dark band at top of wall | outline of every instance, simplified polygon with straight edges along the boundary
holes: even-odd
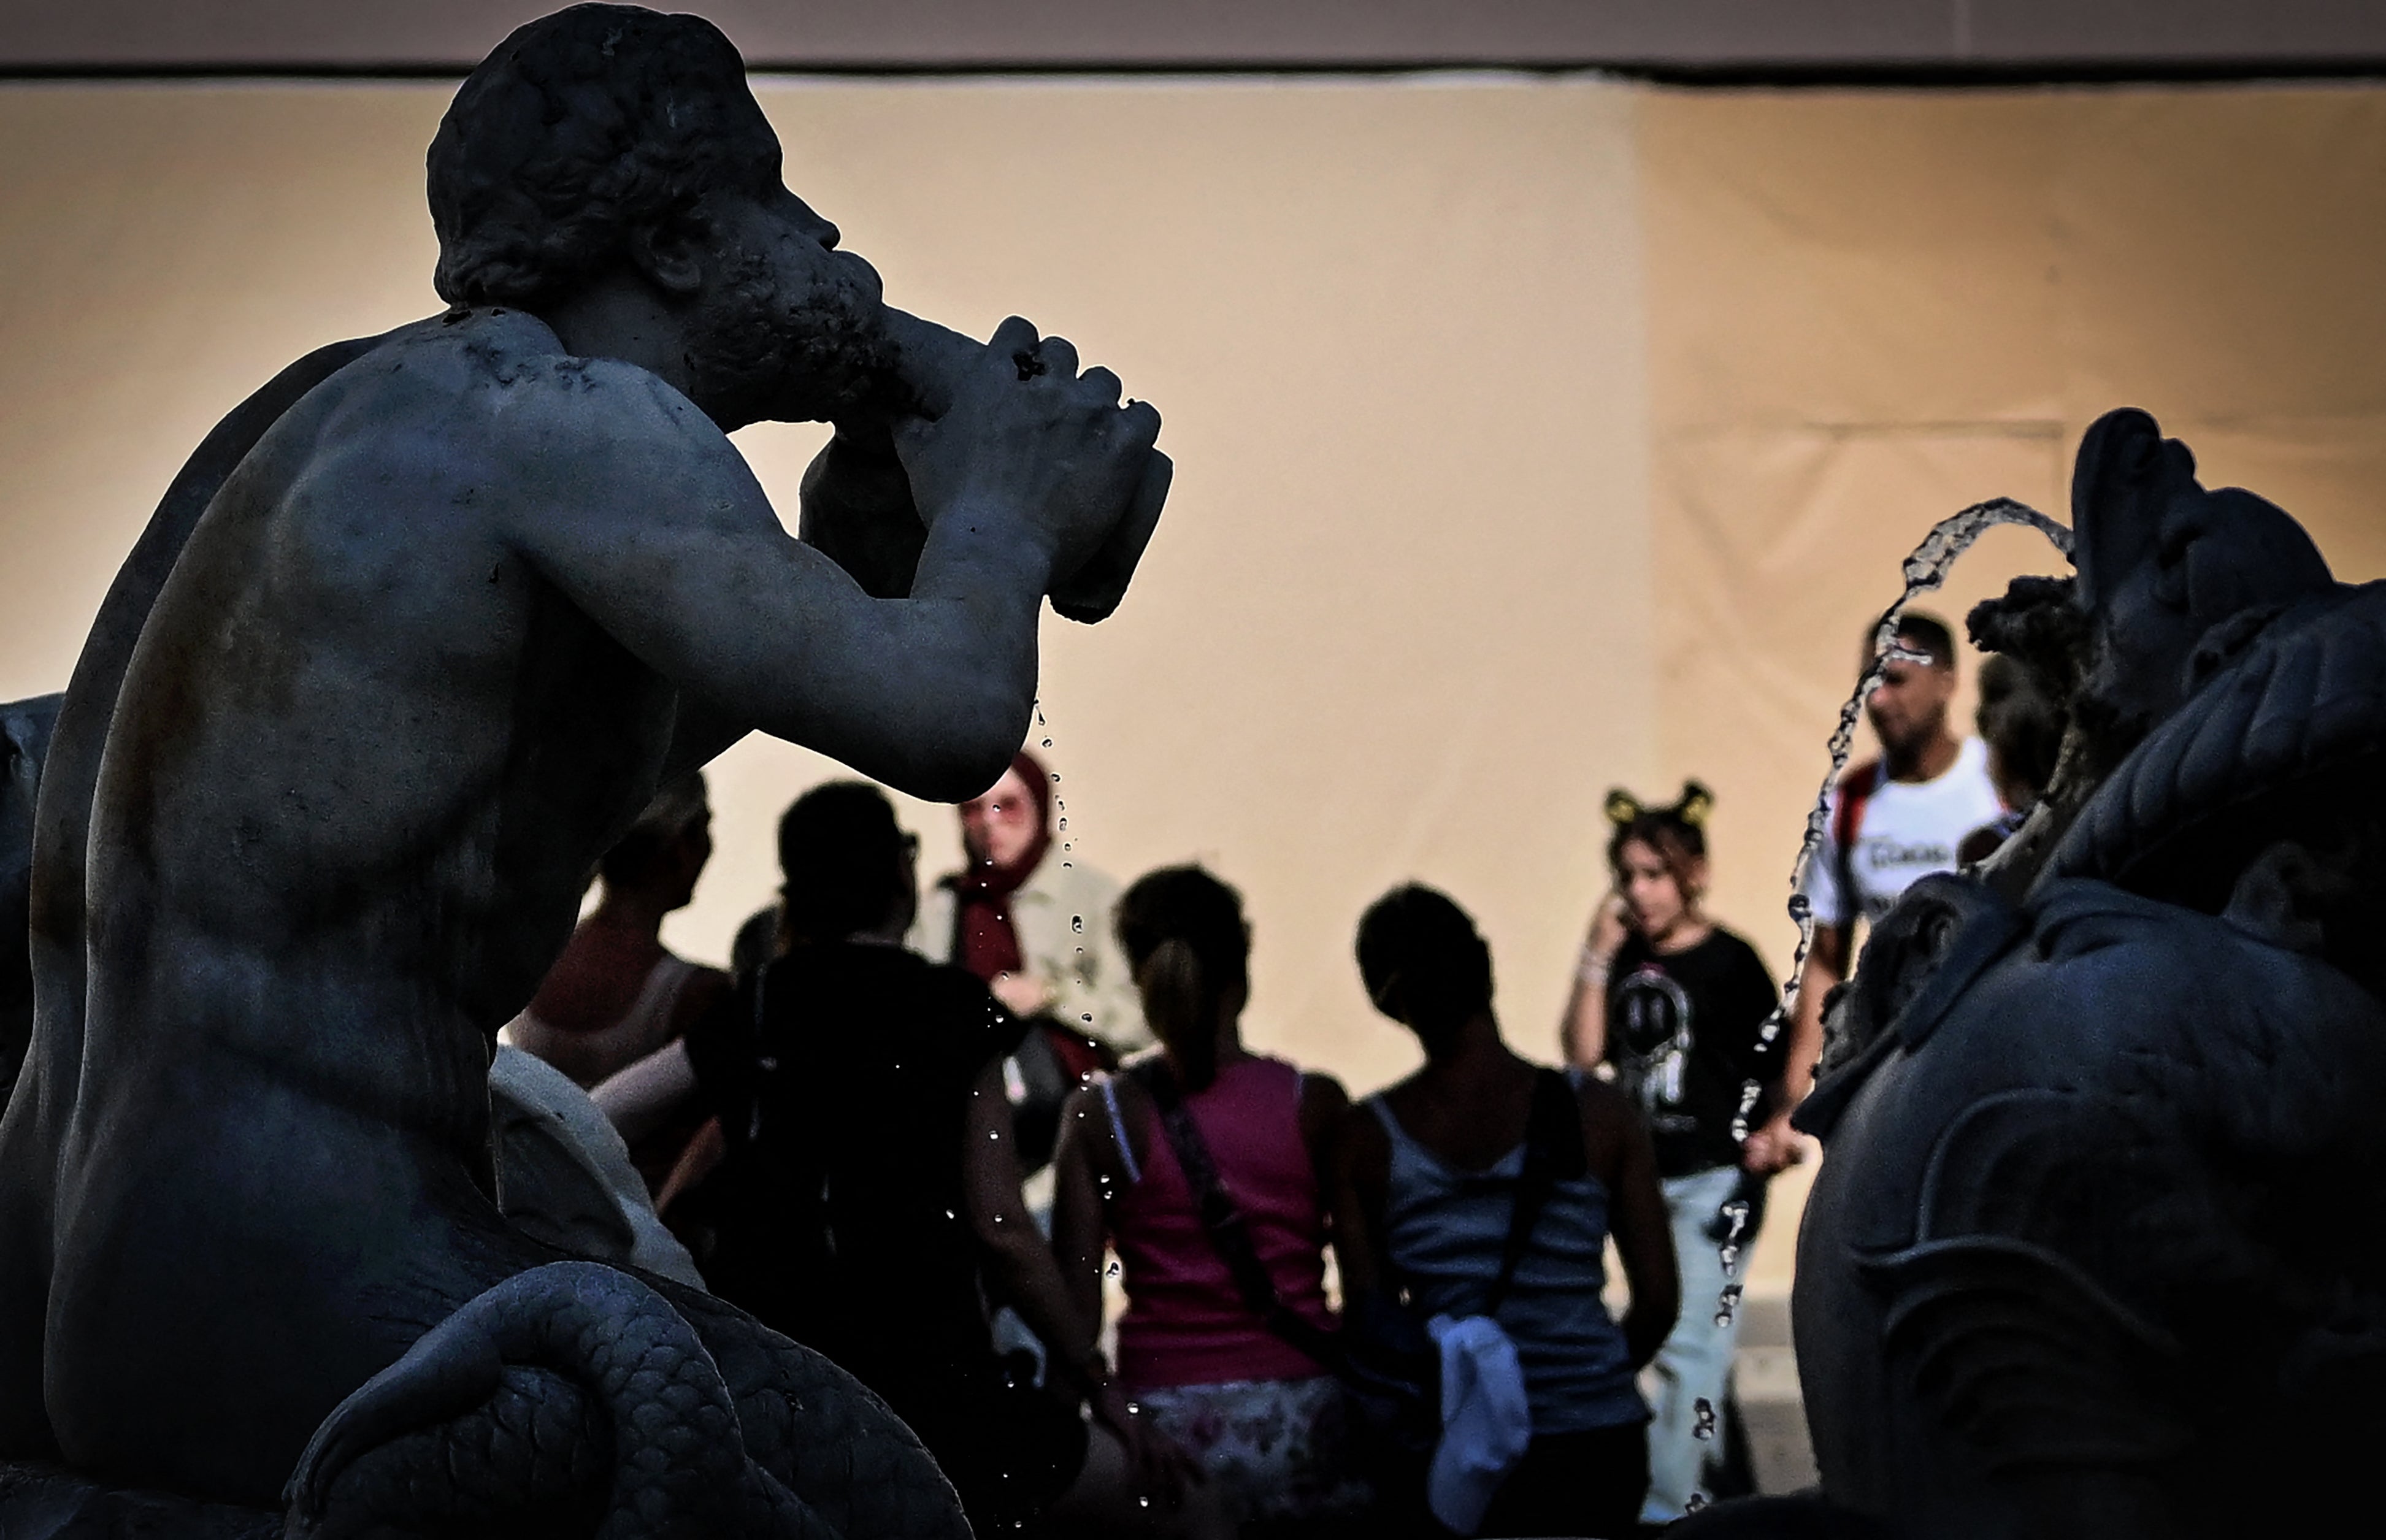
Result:
[[[1685,83],[1945,83],[2366,74],[2386,70],[2386,7],[2368,0],[1010,0],[998,6],[970,0],[659,0],[713,19],[760,69],[825,73],[1400,71],[1424,69],[1601,69]],[[419,0],[401,7],[360,0],[31,0],[0,8],[0,72],[19,76],[455,75],[470,68],[514,26],[556,6],[558,0]]]

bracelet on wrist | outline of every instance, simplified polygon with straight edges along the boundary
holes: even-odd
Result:
[[[1586,942],[1579,953],[1576,976],[1578,981],[1586,984],[1603,984],[1610,976],[1612,958],[1598,952]]]

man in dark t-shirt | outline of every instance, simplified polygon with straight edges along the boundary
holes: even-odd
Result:
[[[1164,1494],[1139,1483],[1160,1451],[1131,1421],[1095,1345],[1098,1322],[1083,1319],[1022,1196],[1017,1142],[999,1067],[1026,1030],[973,974],[912,954],[900,945],[916,906],[915,845],[875,787],[848,781],[813,788],[792,807],[783,828],[785,952],[747,976],[674,1045],[598,1087],[597,1101],[626,1134],[657,1108],[691,1102],[720,1122],[725,1155],[672,1208],[672,1221],[715,1294],[829,1357],[885,1400],[920,1437],[955,1487],[977,1534],[1006,1533],[1059,1507],[1091,1533],[1124,1533]],[[1012,1372],[993,1347],[987,1301],[1009,1304],[1047,1346],[1050,1392]],[[1216,1507],[1189,1501],[1154,1513],[1156,1536],[1193,1535]],[[1090,1399],[1098,1426],[1090,1432],[1077,1408]]]
[[[863,1374],[860,1358],[883,1359],[888,1372],[974,1371],[993,1351],[978,1294],[979,1252],[968,1218],[960,1142],[972,1086],[983,1067],[1013,1050],[1023,1029],[975,978],[893,945],[839,941],[797,945],[747,980],[686,1034],[700,1100],[721,1121],[729,1152],[721,1168],[687,1198],[698,1261],[716,1292]]]

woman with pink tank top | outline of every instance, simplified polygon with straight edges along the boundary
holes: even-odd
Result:
[[[1347,1425],[1340,1383],[1300,1345],[1335,1329],[1322,1285],[1333,1151],[1350,1104],[1336,1081],[1244,1049],[1238,1021],[1248,997],[1249,935],[1237,894],[1198,866],[1155,870],[1129,888],[1115,911],[1117,931],[1160,1049],[1074,1095],[1062,1112],[1053,1238],[1064,1271],[1088,1314],[1099,1310],[1105,1244],[1118,1252],[1129,1304],[1117,1324],[1116,1379],[1167,1440],[1189,1454],[1240,1522],[1311,1521],[1359,1512],[1370,1494],[1349,1471]],[[1195,1159],[1209,1163],[1280,1307],[1275,1325],[1257,1309],[1197,1209],[1197,1184],[1175,1152],[1190,1123]],[[1185,1114],[1170,1131],[1169,1102]]]

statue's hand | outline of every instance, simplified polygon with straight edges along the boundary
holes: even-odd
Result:
[[[909,595],[926,532],[884,422],[839,423],[835,435],[812,461],[802,481],[799,537],[837,562],[874,598],[898,598]]]
[[[1055,577],[1072,574],[1086,564],[1123,517],[1143,483],[1160,425],[1159,414],[1145,402],[1121,406],[1117,376],[1099,367],[1078,374],[1075,348],[1059,337],[1039,339],[1032,324],[1014,317],[998,327],[984,353],[950,376],[950,405],[936,419],[911,419],[896,425],[895,444],[918,505],[930,526],[958,507],[1001,508],[1014,513],[1049,556]]]

